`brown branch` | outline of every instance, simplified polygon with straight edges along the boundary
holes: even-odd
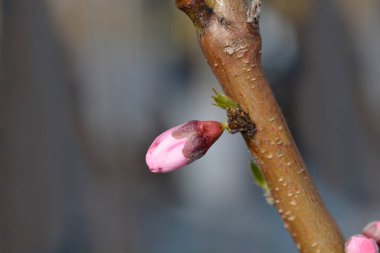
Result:
[[[202,0],[176,0],[176,6],[187,14],[197,26],[199,42],[207,61],[226,94],[239,104],[243,110],[249,114],[251,120],[257,127],[257,134],[253,137],[245,136],[247,146],[262,170],[277,210],[283,220],[286,227],[296,244],[300,252],[343,253],[344,240],[336,224],[324,206],[322,201],[306,170],[303,160],[298,151],[277,103],[263,74],[261,63],[261,37],[259,31],[257,5],[260,1],[254,0],[256,5],[247,12],[247,7],[243,4],[245,0],[206,0],[207,4]]]

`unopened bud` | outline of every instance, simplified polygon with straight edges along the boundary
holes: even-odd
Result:
[[[379,253],[379,250],[377,245],[375,241],[362,235],[357,235],[353,236],[346,242],[345,247],[345,253]]]
[[[373,239],[375,241],[379,244],[380,244],[380,221],[374,221],[370,223],[363,229],[363,235],[364,235],[369,238]]]
[[[169,129],[157,137],[153,142],[147,152],[146,157],[146,162],[152,173],[164,173],[174,171],[202,157],[216,140],[220,137],[224,129],[222,123],[214,121],[190,121],[182,125]]]

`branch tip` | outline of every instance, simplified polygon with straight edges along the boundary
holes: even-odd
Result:
[[[197,28],[203,28],[207,23],[209,19],[212,14],[212,10],[209,8],[208,3],[210,3],[203,0],[176,0],[176,7],[181,10],[189,16],[189,17]]]
[[[261,0],[252,0],[251,4],[248,8],[247,13],[247,22],[249,23],[258,24],[259,22],[260,15],[261,11]]]

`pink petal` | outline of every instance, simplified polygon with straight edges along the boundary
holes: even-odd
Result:
[[[146,156],[146,162],[152,173],[164,173],[173,171],[182,167],[198,159],[204,155],[211,146],[220,136],[223,132],[223,126],[220,122],[212,121],[198,121],[194,120],[168,130],[163,133],[156,138],[148,150]]]
[[[355,235],[350,238],[346,243],[345,248],[345,253],[378,253],[379,251],[378,247],[375,241],[366,237],[362,235]]]
[[[153,142],[148,151],[146,155],[146,162],[152,173],[164,173],[172,171],[180,168],[188,164],[191,161],[185,157],[182,152],[183,148],[186,144],[187,138],[177,139],[172,136],[172,132],[179,128],[181,126],[177,126],[166,131],[157,137]]]

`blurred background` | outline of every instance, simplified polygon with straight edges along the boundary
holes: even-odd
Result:
[[[212,88],[221,89],[204,60],[196,40],[194,28],[186,16],[174,8],[174,0],[32,0],[0,0],[0,240],[0,253],[158,253],[297,252],[274,208],[266,204],[261,191],[252,181],[248,168],[250,157],[240,136],[224,135],[202,159],[174,173],[162,175],[151,174],[145,164],[145,152],[157,134],[171,127],[192,119],[225,121],[225,113],[211,105]],[[380,218],[378,190],[380,155],[380,2],[375,0],[300,0],[296,1],[266,0],[263,7],[261,25],[265,71],[311,173],[327,206],[347,237],[360,231],[367,222]]]

